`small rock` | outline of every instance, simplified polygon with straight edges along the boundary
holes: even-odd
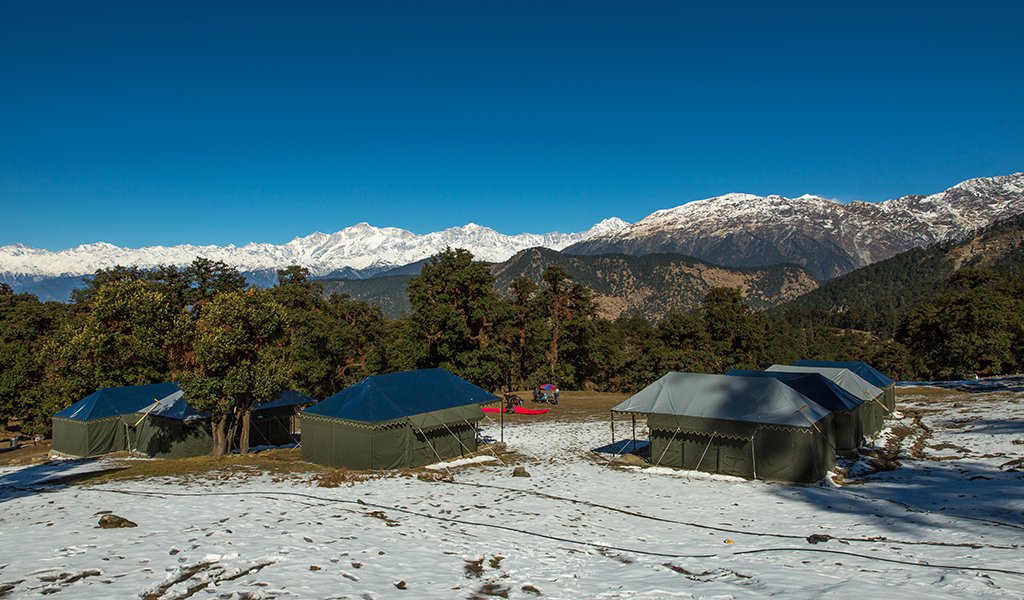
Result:
[[[136,527],[137,524],[125,518],[112,514],[105,514],[99,519],[98,528],[119,528]]]
[[[402,580],[392,584],[398,589],[403,590],[407,589],[406,581]]]
[[[321,569],[322,568],[316,565],[310,565],[309,568],[310,571],[320,571]]]
[[[806,538],[807,542],[811,544],[815,544],[820,543],[827,542],[832,539],[835,539],[831,536],[826,534],[812,534]]]
[[[522,466],[518,466],[514,468],[512,475],[514,477],[531,477],[530,473]]]

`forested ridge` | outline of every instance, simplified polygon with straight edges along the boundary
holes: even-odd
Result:
[[[99,271],[68,304],[45,302],[0,285],[0,422],[23,433],[48,432],[50,415],[101,387],[178,381],[196,408],[212,414],[220,452],[253,405],[291,387],[320,399],[372,374],[440,366],[491,390],[523,389],[551,380],[564,388],[635,392],[670,370],[720,373],[732,368],[757,368],[801,358],[866,360],[900,379],[956,378],[1019,371],[1024,353],[1024,217],[994,226],[965,242],[914,250],[841,277],[779,308],[753,311],[736,287],[711,288],[693,310],[669,313],[655,322],[639,316],[601,317],[594,291],[556,264],[546,264],[538,281],[524,277],[509,279],[505,295],[496,291],[494,271],[464,250],[449,249],[431,258],[407,286],[410,311],[401,318],[387,318],[378,307],[337,293],[328,293],[299,266],[278,271],[278,284],[268,289],[248,288],[240,273],[222,263],[197,258],[191,265],[145,271],[120,267]]]

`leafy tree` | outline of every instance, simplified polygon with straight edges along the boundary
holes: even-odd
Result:
[[[760,315],[753,313],[744,301],[739,290],[735,288],[712,288],[704,298],[700,310],[706,332],[710,341],[715,371],[722,372],[735,368],[757,368],[757,357],[761,355],[764,336],[764,323]]]
[[[1019,362],[1013,350],[1021,328],[1020,302],[989,288],[976,289],[952,291],[917,309],[912,313],[900,335],[901,340],[908,348],[915,360],[917,371],[929,378],[960,378],[976,375],[998,375],[1013,369]]]
[[[48,410],[54,403],[49,402],[42,385],[46,371],[46,363],[40,349],[71,314],[71,306],[54,302],[41,303],[35,296],[27,294],[15,294],[8,285],[0,283],[0,424],[5,424],[9,427],[16,426],[29,433],[46,433],[50,427]]]
[[[166,380],[169,368],[168,343],[180,312],[169,297],[158,287],[140,280],[116,278],[91,291],[88,302],[79,307],[77,314],[63,325],[42,349],[49,366],[49,376],[53,388],[66,403],[102,387],[147,384]]]
[[[545,287],[541,290],[540,300],[548,327],[548,337],[547,362],[543,377],[553,379],[568,388],[581,386],[594,369],[591,352],[595,333],[594,320],[598,314],[593,292],[588,288],[574,281],[564,269],[555,265],[549,265],[541,276]]]
[[[662,362],[664,370],[672,370],[684,372],[705,372],[712,369],[711,365],[715,362],[710,339],[699,314],[686,314],[674,312],[668,315],[657,325],[656,333],[664,352]]]
[[[542,309],[538,303],[539,298],[538,287],[531,279],[521,277],[512,281],[509,288],[510,296],[508,311],[508,331],[505,339],[509,349],[509,359],[510,371],[506,384],[509,389],[513,388],[526,389],[528,375],[543,364],[543,354],[540,349],[545,327]]]
[[[287,342],[285,309],[274,301],[270,293],[251,289],[247,292],[227,291],[214,295],[196,320],[186,318],[179,321],[179,335],[187,341],[178,359],[176,377],[191,404],[199,410],[210,413],[214,456],[222,456],[229,451],[239,427],[241,431],[239,446],[243,454],[248,452],[249,420],[254,403],[275,399],[286,386],[288,377],[284,349]]]
[[[198,256],[184,271],[190,290],[188,298],[189,303],[193,304],[211,300],[216,295],[223,292],[233,292],[242,291],[246,286],[245,278],[234,268],[221,261],[214,261]]]
[[[499,386],[502,380],[498,359],[498,348],[493,347],[492,340],[502,301],[493,289],[494,279],[487,266],[473,260],[472,254],[465,250],[449,248],[433,257],[424,265],[420,275],[412,279],[408,286],[408,294],[413,310],[411,320],[422,348],[422,367],[443,367],[471,380],[492,388]]]

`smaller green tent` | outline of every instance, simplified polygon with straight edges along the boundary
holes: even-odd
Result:
[[[302,414],[302,459],[326,466],[356,469],[393,469],[420,466],[453,458],[476,451],[476,424],[483,416],[481,405],[495,401],[498,397],[442,369],[426,369],[370,377],[306,409]]]
[[[177,458],[207,454],[213,449],[209,415],[193,409],[176,383],[166,382],[157,384],[103,388],[53,415],[53,451],[62,455],[86,457],[121,451],[127,451],[156,458]],[[253,445],[281,445],[296,442],[291,433],[292,418],[298,407],[314,403],[314,399],[293,390],[285,390],[276,400],[254,405],[250,425],[250,440]]]
[[[853,395],[819,373],[792,373],[765,371],[731,370],[726,373],[732,376],[767,377],[779,380],[824,408],[832,412],[836,451],[849,451],[859,448],[864,438],[878,431],[878,407]]]
[[[872,435],[882,429],[884,425],[884,419],[888,411],[884,399],[884,391],[868,382],[851,370],[840,367],[781,365],[775,364],[764,371],[769,372],[802,373],[818,373],[832,381],[841,388],[863,401],[866,405],[866,424],[865,435]]]
[[[179,389],[175,383],[166,382],[157,384],[101,388],[53,415],[52,424],[53,452],[69,456],[86,457],[127,450],[130,430],[136,421],[131,415],[143,411]]]
[[[884,391],[883,402],[887,415],[895,410],[895,381],[867,363],[855,361],[799,360],[794,362],[794,366],[833,367],[848,369],[869,383]]]
[[[834,437],[831,413],[792,388],[772,378],[671,372],[612,409],[613,413],[647,414],[651,440],[651,460],[657,464],[749,478],[798,482],[817,482],[835,465]]]

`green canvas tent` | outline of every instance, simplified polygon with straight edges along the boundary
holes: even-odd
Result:
[[[103,388],[53,415],[53,450],[57,453],[70,456],[95,456],[118,451],[127,451],[156,458],[177,458],[207,454],[213,449],[209,415],[197,411],[189,403],[176,383],[168,382],[157,384]],[[277,399],[254,406],[250,426],[250,439],[254,445],[280,445],[294,442],[291,432],[291,419],[297,407],[313,403],[314,399],[292,390],[285,390]]]
[[[838,367],[805,366],[787,365],[772,365],[765,372],[808,373],[816,373],[820,374],[851,394],[863,400],[867,406],[867,421],[868,425],[865,431],[865,435],[872,435],[882,429],[884,425],[884,419],[888,412],[884,399],[884,391],[868,382],[849,369]]]
[[[856,361],[797,360],[793,366],[832,367],[845,368],[850,370],[869,383],[884,391],[883,401],[887,415],[895,410],[895,381],[882,373],[867,363]]]
[[[829,411],[776,379],[767,378],[670,372],[663,377],[612,409],[613,413],[646,414],[651,438],[651,460],[658,464],[749,478],[799,482],[817,482],[835,465],[832,418]]]
[[[179,390],[175,383],[158,383],[158,384],[101,388],[53,415],[52,422],[53,451],[63,455],[85,457],[127,450],[129,428],[137,421],[131,415],[141,411]]]
[[[393,469],[420,466],[460,456],[476,450],[476,423],[484,416],[480,405],[494,402],[497,397],[443,369],[426,369],[370,377],[306,409],[302,414],[302,459],[327,466],[357,469]]]
[[[765,371],[731,370],[726,373],[731,376],[762,377],[777,379],[831,412],[833,416],[833,426],[835,434],[835,448],[839,451],[850,451],[859,448],[864,438],[876,432],[880,425],[878,421],[879,411],[877,405],[857,397],[843,389],[829,379],[818,373],[793,373]]]

